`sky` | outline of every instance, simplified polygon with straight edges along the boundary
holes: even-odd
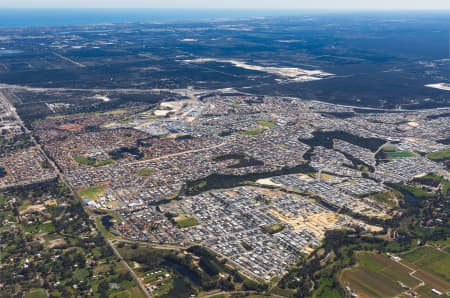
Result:
[[[371,9],[380,10],[403,9],[401,10],[420,9],[431,9],[435,10],[444,9],[450,9],[450,0],[312,0],[211,0],[111,0],[0,0],[0,8],[193,8],[216,9],[224,8],[233,9],[320,9],[359,9],[366,10]]]

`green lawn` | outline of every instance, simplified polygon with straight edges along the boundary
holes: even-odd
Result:
[[[91,159],[80,155],[75,155],[74,157],[73,155],[74,160],[79,163],[84,165],[88,165],[93,166],[95,163],[95,159]]]
[[[269,226],[266,226],[263,228],[266,233],[273,234],[280,232],[284,229],[284,226],[281,224],[276,223]]]
[[[435,174],[431,174],[424,176],[417,179],[417,181],[423,184],[436,186],[440,184],[441,184],[441,193],[445,196],[447,196],[450,188],[450,181],[447,180],[442,177]]]
[[[25,232],[32,233],[44,232],[48,233],[52,233],[56,230],[54,225],[50,222],[51,223],[40,224],[36,224],[24,225],[23,228]]]
[[[259,120],[258,123],[260,125],[268,128],[272,128],[276,126],[276,123],[271,121],[263,120]]]
[[[21,212],[25,210],[32,204],[31,200],[25,199],[27,200],[23,200],[18,208],[19,212]]]
[[[136,286],[126,290],[110,295],[110,297],[119,298],[145,298],[146,296],[138,286]]]
[[[342,298],[347,297],[337,289],[333,288],[331,288],[331,281],[326,281],[328,282],[321,282],[319,288],[313,292],[312,297],[315,298],[320,298],[324,297],[329,298]]]
[[[274,287],[270,292],[276,295],[287,297],[294,297],[295,293],[295,291],[290,289],[283,289],[278,287]]]
[[[450,238],[445,239],[447,240],[430,241],[431,244],[442,246],[446,246],[450,247]]]
[[[444,252],[442,252],[430,247],[421,247],[405,254],[401,255],[402,258],[420,268],[437,275],[445,279],[450,280],[450,256]]]
[[[441,193],[445,196],[450,195],[449,193],[450,187],[450,181],[444,180],[443,179],[442,184]]]
[[[101,194],[102,195],[105,191],[105,187],[103,186],[94,186],[96,187],[86,188],[78,191],[78,195],[82,198],[86,198],[90,200],[97,200]]]
[[[439,152],[430,153],[426,155],[427,158],[435,161],[439,161],[443,160],[450,159],[450,149],[446,149],[448,150],[439,151]]]
[[[112,233],[111,234],[105,226],[104,226],[100,217],[97,217],[96,220],[97,227],[100,232],[107,238],[110,239],[115,237]]]
[[[402,194],[395,190],[390,190],[388,191],[376,194],[370,195],[369,198],[374,200],[380,203],[390,207],[394,207],[398,205],[398,200],[402,198]]]
[[[80,281],[85,281],[89,274],[89,271],[87,269],[83,268],[79,268],[75,270],[74,269],[73,276],[74,278]]]
[[[391,145],[386,145],[382,147],[382,150],[386,152],[392,152],[396,151],[396,147]]]
[[[386,152],[387,155],[389,159],[406,158],[415,156],[414,155],[414,154],[410,152],[406,151],[398,151],[394,152]]]
[[[185,217],[183,216],[179,218],[175,218],[176,225],[181,228],[191,227],[197,225],[198,225],[198,220],[194,218],[190,217]]]
[[[412,195],[417,198],[426,198],[433,197],[434,195],[434,194],[423,189],[415,187],[408,185],[399,184],[398,187],[402,189],[407,192],[408,192]]]
[[[242,243],[240,243],[242,247],[248,251],[249,251],[253,250],[252,246],[247,243],[243,241],[240,242]]]
[[[147,168],[142,168],[137,171],[137,174],[140,176],[148,176],[152,175],[155,171],[153,169]]]
[[[256,136],[262,134],[265,130],[265,128],[252,128],[254,129],[249,129],[243,132],[244,135],[249,136]]]
[[[44,298],[48,297],[44,289],[31,289],[28,294],[25,295],[24,298]]]
[[[369,172],[369,167],[365,165],[360,164],[359,163],[357,167],[360,171],[365,172]]]
[[[107,165],[115,163],[114,162],[114,161],[110,159],[106,160],[99,160],[79,155],[75,155],[73,156],[74,160],[80,164],[89,166],[98,167]]]

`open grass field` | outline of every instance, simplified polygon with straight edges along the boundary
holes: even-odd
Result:
[[[249,136],[256,136],[262,134],[265,130],[266,129],[261,127],[259,128],[249,129],[243,132],[244,135]]]
[[[55,231],[55,227],[51,222],[49,223],[35,224],[27,225],[23,227],[24,231],[28,232],[29,233],[52,233]]]
[[[48,297],[48,296],[45,291],[46,290],[40,289],[31,289],[28,294],[25,295],[24,298],[44,298]]]
[[[432,243],[434,245],[436,245],[442,247],[450,247],[450,238],[445,239],[447,240],[433,241],[429,242]],[[450,253],[450,251],[447,250],[448,253]]]
[[[358,265],[356,267],[343,271],[341,275],[340,282],[344,287],[348,286],[361,297],[393,297],[398,295],[405,291],[402,284],[412,288],[417,286],[421,283],[419,280],[409,275],[412,271],[407,268],[385,256],[372,253],[359,253],[357,256]]]
[[[106,238],[110,239],[119,238],[113,234],[104,226],[100,217],[97,217],[96,220],[96,224],[98,229]]]
[[[434,194],[433,193],[421,188],[416,187],[404,184],[399,184],[398,187],[409,193],[415,197],[418,198],[429,198],[434,196]]]
[[[295,291],[290,289],[284,289],[277,287],[275,287],[269,292],[275,295],[291,298],[292,297],[294,297],[295,293]]]
[[[23,200],[18,208],[19,212],[23,212],[24,211],[32,204],[31,200],[25,199],[27,200]]]
[[[427,154],[426,156],[427,158],[435,161],[439,161],[443,160],[450,159],[450,149],[447,149],[447,150],[431,153]]]
[[[86,280],[86,279],[89,275],[89,271],[87,269],[83,268],[77,268],[77,269],[73,271],[73,277],[77,280],[82,281]]]
[[[265,226],[263,227],[264,231],[269,234],[274,234],[282,231],[285,227],[285,226],[281,224],[276,223],[271,225]]]
[[[110,159],[106,160],[99,160],[93,159],[83,156],[79,155],[75,155],[74,157],[73,155],[74,160],[80,164],[89,166],[98,167],[107,165],[115,163],[114,162],[114,161]]]
[[[145,298],[146,296],[140,289],[140,288],[136,286],[120,292],[119,292],[115,294],[111,295],[111,297],[118,298]]]
[[[340,290],[327,288],[325,289],[320,289],[320,293],[318,294],[313,293],[312,297],[315,298],[327,297],[328,298],[338,298],[345,297],[338,291]]]
[[[442,195],[446,196],[449,195],[450,185],[450,181],[444,180],[443,179],[442,184],[441,191]]]
[[[431,247],[421,247],[416,249],[401,256],[404,260],[418,267],[428,271],[450,281],[450,256],[447,252],[440,251]]]
[[[333,181],[334,177],[334,176],[327,173],[322,173],[324,172],[320,173],[320,178],[323,180],[328,182],[329,181]]]
[[[397,191],[393,190],[389,190],[389,191],[371,195],[369,197],[374,200],[380,203],[392,208],[397,206],[398,202],[401,198],[401,194]]]
[[[86,188],[79,191],[78,190],[78,194],[82,199],[86,198],[90,200],[97,200],[101,194],[102,195],[105,191],[105,187],[101,186],[94,186],[96,187]]]
[[[259,120],[258,123],[260,125],[268,128],[272,128],[276,126],[276,123],[272,122],[273,121]]]
[[[382,147],[382,150],[386,152],[391,152],[396,151],[396,147],[391,145],[386,145]]]
[[[142,168],[137,171],[137,174],[140,176],[148,176],[152,175],[155,171],[153,169],[147,168]]]
[[[211,297],[212,298],[225,298],[228,297],[223,294],[219,294]]]
[[[414,155],[414,154],[410,152],[404,151],[397,151],[393,152],[386,152],[387,155],[389,159],[406,158],[415,156]]]
[[[242,297],[240,296],[234,296],[231,294],[218,294],[209,298],[225,298],[238,297]],[[269,298],[274,296],[260,295],[249,295],[244,297],[249,298]]]
[[[447,252],[438,250],[431,247],[420,247],[411,251],[401,255],[399,255],[403,260],[402,262],[416,270],[415,276],[421,279],[429,286],[444,292],[450,291],[450,256]]]
[[[441,184],[441,191],[442,195],[446,196],[447,195],[450,188],[450,181],[445,179],[444,177],[436,175],[437,174],[429,174],[419,179],[419,182],[423,183],[427,185],[436,185],[434,186]]]
[[[190,217],[187,217],[183,215],[180,215],[174,219],[177,226],[181,228],[191,227],[197,225],[198,225],[198,220],[194,218]]]

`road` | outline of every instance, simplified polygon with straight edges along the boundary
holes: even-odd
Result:
[[[151,162],[154,161],[160,160],[176,156],[179,156],[184,154],[200,152],[207,151],[213,149],[218,148],[225,145],[227,143],[220,143],[220,144],[209,147],[208,147],[197,149],[190,150],[176,153],[166,155],[151,159],[144,160],[133,162],[123,164],[126,165],[133,165]]]
[[[69,189],[74,197],[76,197],[81,203],[86,213],[89,214],[83,201],[78,195],[77,193],[66,180],[63,174],[59,169],[51,158],[47,154],[42,148],[42,146],[38,143],[34,137],[23,123],[12,104],[8,101],[6,97],[0,92],[0,99],[8,108],[11,113],[17,120],[21,125],[26,132],[29,133],[31,141],[35,144],[38,149],[47,159],[61,180]],[[102,236],[107,244],[111,247],[115,255],[127,269],[140,287],[147,297],[154,297],[150,291],[149,292],[141,280],[136,274],[129,266],[120,254],[115,247],[112,242],[99,232]],[[95,220],[94,221],[98,232],[100,231]]]
[[[109,244],[113,251],[116,256],[121,262],[128,270],[136,281],[147,297],[153,297],[152,293],[149,289],[148,291],[147,289],[142,281],[139,277],[123,258],[118,251],[114,245],[111,240],[104,237],[104,238],[108,244]]]
[[[84,64],[77,62],[69,58],[59,54],[55,52],[53,54],[55,55],[63,60],[64,60],[77,66],[82,68],[87,67]]]

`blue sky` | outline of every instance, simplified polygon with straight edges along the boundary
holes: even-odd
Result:
[[[245,8],[268,9],[274,8],[283,9],[288,8],[303,9],[375,9],[379,10],[392,9],[450,9],[450,0],[312,0],[212,0],[110,0],[0,0],[0,8],[76,8],[139,8],[143,7],[150,8]]]

